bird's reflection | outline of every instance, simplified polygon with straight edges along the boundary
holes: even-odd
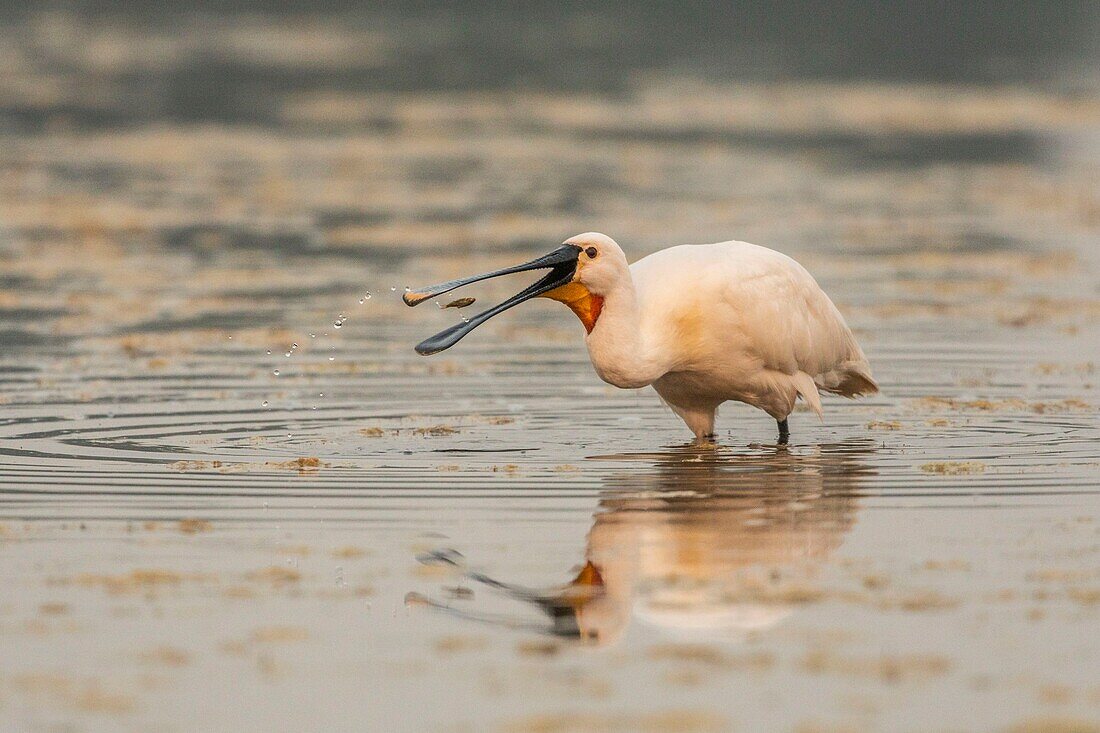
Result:
[[[673,634],[735,639],[769,628],[818,595],[815,579],[829,554],[839,546],[855,521],[859,484],[869,471],[864,461],[871,444],[853,443],[820,447],[804,454],[773,447],[749,454],[734,454],[721,449],[691,446],[658,453],[601,457],[631,466],[608,477],[587,540],[583,565],[572,581],[554,589],[525,588],[465,569],[465,559],[455,551],[439,551],[422,557],[421,562],[449,564],[464,570],[467,580],[487,586],[540,610],[542,620],[479,613],[410,593],[408,602],[429,605],[471,620],[535,629],[557,636],[605,644],[617,638],[634,622],[657,626]]]

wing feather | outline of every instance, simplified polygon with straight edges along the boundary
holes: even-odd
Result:
[[[631,267],[641,300],[650,311],[643,320],[668,323],[671,312],[708,313],[705,332],[721,329],[727,334],[729,347],[741,350],[764,369],[789,375],[807,403],[820,411],[817,389],[849,396],[877,392],[867,359],[834,303],[805,268],[791,258],[773,250],[743,242],[726,242],[708,245],[686,245],[663,250],[640,260]],[[686,343],[681,330],[674,327],[667,330],[676,335],[676,343]],[[815,388],[798,379],[799,373],[806,375]]]

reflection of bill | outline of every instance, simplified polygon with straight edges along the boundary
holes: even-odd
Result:
[[[676,634],[738,640],[750,632],[768,629],[820,594],[815,581],[826,557],[839,546],[855,521],[857,487],[866,470],[860,457],[870,448],[848,445],[826,446],[807,456],[780,450],[739,457],[713,450],[688,449],[665,453],[614,458],[654,460],[649,470],[629,470],[608,478],[588,539],[584,566],[569,585],[545,592],[522,588],[471,572],[467,576],[541,609],[552,622],[548,625],[470,613],[414,595],[409,599],[430,604],[468,618],[534,628],[556,635],[605,644],[621,635],[633,620]],[[461,555],[437,553],[426,559],[461,566]]]

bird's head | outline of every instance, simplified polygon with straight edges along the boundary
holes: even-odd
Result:
[[[407,305],[414,306],[426,300],[474,282],[523,271],[545,269],[550,271],[536,282],[505,301],[425,340],[416,346],[417,353],[428,355],[447,349],[488,319],[526,300],[542,296],[565,303],[580,319],[589,333],[593,330],[601,312],[605,296],[630,275],[625,255],[615,241],[603,234],[591,232],[571,237],[558,248],[543,256],[519,265],[406,292],[403,298]]]
[[[593,295],[604,297],[622,283],[624,276],[629,277],[628,263],[625,255],[617,243],[609,237],[601,233],[589,232],[565,240],[564,245],[569,245],[579,249],[577,264],[571,283],[580,285]],[[554,297],[549,292],[546,297]]]

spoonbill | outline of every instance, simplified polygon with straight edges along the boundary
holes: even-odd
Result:
[[[439,550],[418,556],[421,563],[456,570],[472,583],[478,583],[540,612],[546,619],[478,612],[474,604],[457,606],[414,592],[405,597],[409,605],[427,606],[464,619],[505,625],[598,644],[614,643],[636,619],[679,638],[737,642],[778,625],[798,611],[800,590],[814,581],[855,524],[866,444],[851,441],[802,456],[782,449],[738,455],[693,446],[662,453],[649,465],[652,454],[616,456],[634,463],[627,471],[607,475],[583,550],[583,566],[567,584],[545,588],[518,585],[470,568],[462,554],[454,550]],[[791,511],[791,500],[806,504],[804,511]]]
[[[532,298],[545,297],[564,303],[578,316],[586,330],[585,341],[593,367],[602,381],[627,390],[652,385],[660,397],[685,423],[700,443],[713,440],[717,407],[727,400],[739,401],[761,409],[777,421],[780,445],[789,442],[789,416],[800,397],[823,419],[820,391],[854,397],[879,391],[866,358],[836,306],[807,271],[793,259],[774,250],[740,241],[669,247],[630,264],[619,245],[607,235],[593,232],[576,235],[548,254],[519,265],[406,292],[402,298],[409,307],[477,281],[530,270],[549,269],[544,277],[510,298],[421,342],[414,348],[424,356],[448,349],[488,319]]]

